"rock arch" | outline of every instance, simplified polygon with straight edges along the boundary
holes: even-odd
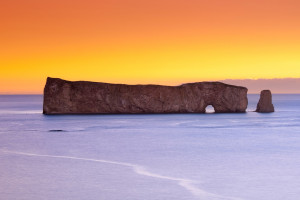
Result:
[[[217,113],[238,113],[245,112],[248,104],[247,95],[247,88],[238,86],[230,85],[219,82],[200,82],[183,84],[178,86],[146,85],[111,84],[107,83],[82,81],[68,81],[57,78],[48,78],[44,90],[43,114],[128,114],[151,113],[205,113],[206,105],[212,105]]]

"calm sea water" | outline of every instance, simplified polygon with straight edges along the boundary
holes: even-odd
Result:
[[[0,199],[45,200],[154,200],[257,200],[299,200],[300,193],[300,95],[273,95],[276,112],[269,114],[250,112],[243,114],[176,114],[154,115],[107,115],[42,116],[42,96],[0,96]],[[249,111],[255,110],[259,95],[249,95]]]

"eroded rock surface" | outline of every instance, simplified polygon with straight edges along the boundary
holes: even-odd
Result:
[[[205,113],[205,109],[208,105],[212,105],[217,113],[236,113],[245,112],[248,103],[247,96],[247,88],[225,84],[220,82],[207,82],[189,83],[178,86],[144,85],[135,85],[115,84],[80,81],[73,82],[55,78],[47,78],[47,82],[44,91],[44,95],[43,114],[101,114],[134,113]]]
[[[261,90],[260,96],[259,103],[258,101],[256,112],[267,113],[274,112],[274,107],[272,103],[272,95],[270,90],[263,90],[262,92]]]

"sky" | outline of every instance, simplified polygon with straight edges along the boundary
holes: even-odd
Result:
[[[276,80],[290,78],[300,78],[300,0],[294,0],[186,0],[50,0],[10,0],[0,2],[0,94],[41,94],[47,77],[57,77],[69,80],[85,80],[111,83],[176,85],[187,82],[212,81],[230,79],[269,79]]]

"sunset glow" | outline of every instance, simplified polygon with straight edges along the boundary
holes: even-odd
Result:
[[[150,83],[174,85],[186,82],[229,79],[290,78],[300,78],[300,0],[254,0],[250,1],[232,0],[225,1],[209,0],[155,0],[151,1],[139,0],[54,0],[50,1],[28,0],[0,1],[0,93],[41,93],[47,76],[56,77],[72,80],[86,80],[115,83]]]

